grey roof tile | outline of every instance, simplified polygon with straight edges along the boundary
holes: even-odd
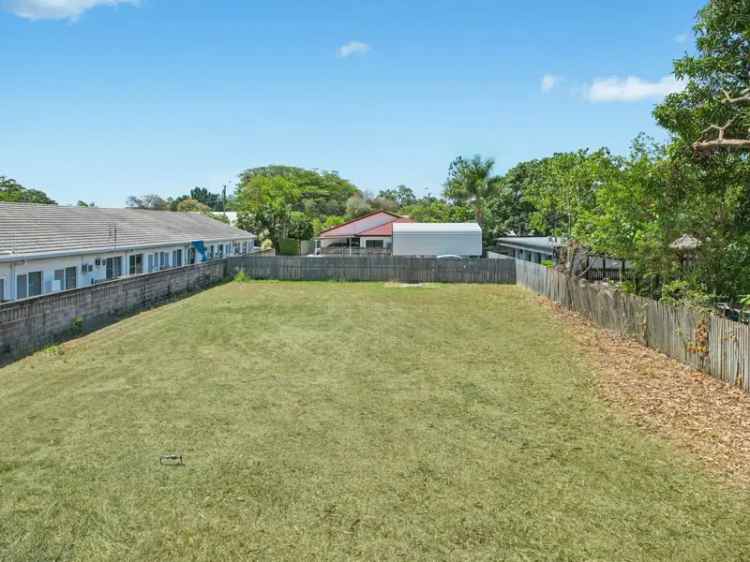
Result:
[[[113,248],[115,244],[114,233],[116,229],[117,247],[134,247],[158,244],[179,244],[199,241],[247,239],[253,235],[201,214],[125,209],[86,208],[16,203],[0,203],[0,254],[31,254],[47,252],[82,250],[103,250]]]

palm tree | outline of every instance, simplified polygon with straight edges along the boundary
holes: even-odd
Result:
[[[450,165],[448,178],[445,184],[444,194],[447,198],[456,202],[470,204],[474,210],[476,219],[480,226],[484,227],[484,211],[486,202],[497,187],[497,178],[492,173],[495,162],[492,158],[483,159],[479,154],[468,160],[461,157],[456,158]]]

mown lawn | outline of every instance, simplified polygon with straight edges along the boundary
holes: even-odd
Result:
[[[691,460],[620,420],[595,398],[591,377],[560,325],[521,288],[502,286],[444,286],[404,289],[380,284],[268,283],[228,284],[140,315],[59,348],[47,350],[0,370],[0,561],[313,560],[630,560],[729,561],[750,558],[750,495],[712,480]],[[184,453],[185,467],[161,466],[160,453]]]

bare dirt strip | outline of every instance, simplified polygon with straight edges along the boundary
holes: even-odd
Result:
[[[700,458],[708,470],[734,483],[745,485],[750,484],[750,394],[680,363],[637,342],[621,337],[599,327],[577,314],[567,311],[545,299],[538,299],[563,321],[584,352],[588,361],[597,374],[596,383],[599,395],[644,430],[667,438],[678,447],[688,451]]]

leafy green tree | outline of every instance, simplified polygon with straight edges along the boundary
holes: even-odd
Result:
[[[520,163],[511,169],[499,179],[497,192],[489,200],[488,205],[494,220],[497,235],[517,235],[521,236],[534,234],[535,230],[532,226],[531,216],[537,208],[529,201],[527,194],[535,181],[540,181],[540,177],[543,172],[543,164],[539,159]]]
[[[176,211],[181,212],[195,212],[199,213],[208,214],[212,212],[211,208],[207,205],[198,200],[191,198],[187,198],[179,202],[176,207]]]
[[[566,153],[558,153],[542,160],[539,167],[535,169],[532,179],[527,185],[524,200],[534,206],[534,211],[529,214],[531,227],[542,235],[573,236],[576,224],[581,213],[595,207],[595,194],[598,188],[617,172],[618,161],[612,157],[607,149],[600,149],[594,152],[586,150]]]
[[[278,250],[280,241],[287,238],[298,217],[296,209],[306,192],[291,179],[283,176],[251,175],[243,180],[241,187],[237,194],[238,205],[242,212],[238,217],[238,223],[242,229],[257,233],[258,235],[271,240],[274,248]]]
[[[660,124],[672,132],[681,143],[692,148],[699,154],[710,155],[720,150],[750,152],[750,0],[711,0],[699,13],[695,28],[697,53],[684,56],[675,62],[674,71],[677,78],[687,82],[684,91],[670,95],[655,111],[655,117]]]
[[[345,215],[349,219],[355,218],[366,214],[372,211],[373,209],[369,201],[361,193],[356,193],[349,197],[346,202]]]
[[[471,159],[467,160],[462,157],[457,158],[450,164],[448,178],[445,183],[444,196],[451,201],[460,204],[468,204],[474,209],[475,219],[480,226],[485,227],[485,216],[487,212],[487,201],[497,190],[497,179],[492,173],[495,163],[493,159],[489,158],[485,160],[481,156],[477,155]]]
[[[170,210],[170,202],[167,200],[156,194],[148,194],[141,196],[129,196],[126,201],[126,206],[129,208],[151,210]]]
[[[201,203],[214,211],[222,211],[222,195],[220,194],[210,192],[204,187],[195,187],[190,191],[189,196],[192,199]]]
[[[78,200],[76,204],[77,207],[86,208],[93,208],[97,205],[93,202],[88,203],[84,201],[80,200]]]
[[[32,203],[45,204],[56,204],[56,202],[47,196],[43,191],[24,187],[15,180],[4,176],[0,176],[0,202]]]
[[[389,189],[381,190],[378,195],[378,199],[384,199],[394,201],[399,209],[417,203],[417,198],[412,189],[402,184],[393,189]]]

